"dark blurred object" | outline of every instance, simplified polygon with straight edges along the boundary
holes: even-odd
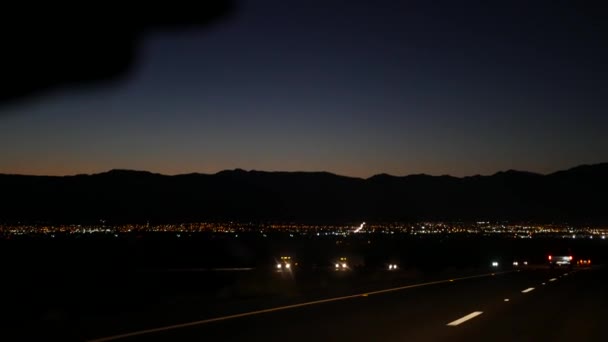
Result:
[[[113,80],[126,76],[136,61],[138,43],[145,31],[175,29],[194,27],[205,27],[219,19],[224,18],[234,11],[234,2],[230,0],[215,0],[201,2],[183,3],[178,1],[149,3],[128,6],[116,5],[106,2],[62,7],[56,3],[40,5],[36,4],[3,7],[3,16],[0,37],[1,44],[0,71],[2,85],[0,91],[0,106],[27,97],[40,94],[57,87],[89,84],[95,82]]]

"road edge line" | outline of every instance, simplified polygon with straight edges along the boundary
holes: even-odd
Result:
[[[104,342],[117,340],[137,336],[165,331],[178,329],[238,318],[273,312],[286,310],[315,305],[351,299],[359,297],[398,291],[408,289],[445,283],[452,282],[456,280],[463,280],[486,277],[514,272],[512,271],[505,271],[501,272],[495,272],[463,277],[447,279],[403,286],[392,288],[338,297],[324,299],[265,309],[218,317],[178,324],[161,327],[142,330],[110,336],[87,340],[89,342]]]

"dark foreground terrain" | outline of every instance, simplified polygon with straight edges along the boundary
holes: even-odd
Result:
[[[600,324],[608,306],[606,272],[599,265],[606,262],[606,240],[519,239],[460,236],[428,237],[365,235],[342,238],[292,238],[281,233],[263,239],[245,234],[238,237],[212,237],[205,234],[179,237],[151,234],[134,236],[65,236],[29,238],[25,237],[0,240],[0,254],[3,265],[1,318],[6,327],[2,332],[2,341],[41,340],[84,341],[166,326],[345,296],[355,296],[338,300],[226,320],[132,336],[133,340],[209,341],[252,340],[361,340],[519,340],[605,340]],[[546,266],[546,255],[570,250],[576,259],[591,259],[594,266],[552,270]],[[291,272],[277,272],[276,261],[281,255],[290,255],[299,264]],[[455,327],[445,325],[477,310],[484,313]],[[334,261],[344,255],[350,264],[349,271],[335,272]],[[432,282],[432,284],[379,293],[375,291]],[[399,263],[398,271],[387,271],[387,263]],[[490,266],[493,261],[500,262],[498,267]],[[511,266],[517,259],[521,266]],[[532,287],[532,292],[520,292]]]

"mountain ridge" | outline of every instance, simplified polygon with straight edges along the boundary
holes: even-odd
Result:
[[[600,168],[608,170],[608,162],[591,164],[582,164],[567,169],[554,171],[546,174],[535,172],[522,170],[510,169],[500,171],[487,175],[483,175],[479,174],[463,176],[455,176],[447,174],[437,175],[432,175],[424,173],[418,173],[402,175],[396,175],[385,173],[375,174],[366,178],[364,177],[348,176],[326,171],[269,171],[252,169],[248,170],[240,168],[230,169],[226,169],[213,173],[205,173],[195,172],[175,174],[171,175],[143,170],[116,168],[105,171],[94,173],[82,173],[70,175],[39,175],[8,173],[0,173],[0,176],[16,176],[39,177],[63,177],[86,176],[91,176],[107,174],[133,174],[135,173],[170,177],[192,175],[206,175],[208,176],[221,174],[240,173],[244,174],[253,173],[278,174],[325,174],[348,178],[353,178],[367,180],[375,177],[386,176],[400,178],[415,176],[442,177],[446,177],[462,179],[472,177],[488,177],[500,174],[522,174],[546,176],[571,171],[577,171],[592,168]]]
[[[0,222],[26,221],[65,222],[95,222],[101,219],[117,222],[183,222],[205,220],[262,220],[335,222],[340,221],[448,220],[530,220],[545,221],[608,222],[608,208],[604,204],[605,195],[608,191],[608,163],[583,165],[547,174],[540,174],[523,171],[507,170],[490,175],[465,177],[418,175],[396,176],[381,173],[368,178],[347,177],[327,172],[302,172],[226,170],[213,174],[194,173],[175,175],[165,175],[144,171],[117,169],[95,174],[67,176],[37,176],[0,174]]]

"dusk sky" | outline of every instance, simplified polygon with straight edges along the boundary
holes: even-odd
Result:
[[[207,28],[148,33],[140,43],[135,69],[122,81],[104,85],[62,89],[0,108],[0,173],[60,175],[103,172],[113,168],[144,170],[168,174],[197,172],[208,173],[237,168],[275,171],[326,171],[349,176],[368,177],[378,173],[401,175],[420,173],[463,176],[515,169],[546,173],[574,166],[608,161],[608,45],[607,24],[595,9],[572,2],[487,1],[474,6],[458,1],[239,1],[236,12]]]

